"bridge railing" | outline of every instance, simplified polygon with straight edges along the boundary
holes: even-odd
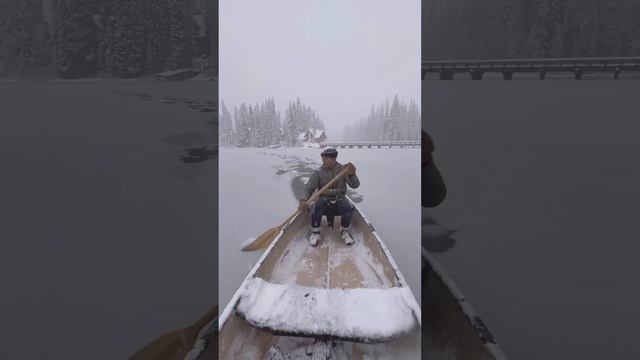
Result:
[[[439,73],[442,80],[451,80],[454,73],[470,73],[473,79],[479,80],[484,72],[502,72],[507,80],[511,79],[513,73],[522,72],[540,72],[540,78],[544,80],[546,72],[573,72],[578,80],[584,72],[612,72],[616,80],[621,71],[640,71],[640,57],[593,57],[591,58],[548,58],[526,59],[496,59],[474,60],[428,61],[422,61],[422,70],[423,78],[428,73]]]
[[[525,59],[495,59],[473,60],[450,60],[428,61],[423,61],[422,64],[423,69],[445,68],[456,67],[474,68],[478,67],[531,66],[558,65],[562,66],[589,65],[625,66],[640,66],[640,57],[593,57],[591,58],[547,58]]]
[[[360,148],[365,147],[369,148],[376,147],[421,147],[421,140],[410,141],[365,141],[343,142],[326,142],[320,143],[320,147],[325,147],[330,146],[340,148],[351,148],[356,147]]]

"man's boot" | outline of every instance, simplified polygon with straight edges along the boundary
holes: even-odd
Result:
[[[354,244],[355,242],[354,240],[349,233],[348,228],[345,228],[341,226],[341,236],[344,243],[344,244],[349,246]]]
[[[308,239],[310,245],[316,247],[320,239],[320,232],[318,231],[319,232],[312,231]]]

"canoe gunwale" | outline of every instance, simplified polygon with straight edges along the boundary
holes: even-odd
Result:
[[[426,249],[422,248],[422,257],[431,272],[426,276],[436,276],[441,284],[444,286],[451,295],[468,323],[472,328],[476,335],[482,342],[485,348],[493,360],[507,360],[506,356],[495,339],[495,338],[486,325],[459,288],[446,272]],[[423,287],[426,280],[423,276]]]
[[[217,337],[219,332],[218,327],[218,321],[220,317],[216,316],[200,330],[193,345],[191,350],[186,354],[184,360],[198,360],[205,350],[206,350],[211,346],[212,342],[217,342]]]
[[[347,198],[357,211],[360,215],[381,248],[385,256],[389,262],[394,271],[395,275],[400,283],[401,287],[405,287],[411,291],[411,289],[404,278],[391,254],[387,247],[381,239],[372,224],[357,205],[348,197]],[[414,313],[419,326],[421,326],[421,311],[420,306],[414,296],[412,297],[414,304]]]
[[[218,326],[218,330],[221,331],[224,325],[236,307],[240,299],[240,297],[246,288],[251,278],[255,276],[257,272],[267,258],[271,251],[280,240],[289,227],[302,213],[298,213],[283,227],[274,240],[267,248],[248,274],[234,294],[222,313],[219,318]]]

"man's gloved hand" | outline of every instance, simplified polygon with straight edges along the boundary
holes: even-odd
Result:
[[[309,208],[308,207],[307,200],[303,200],[305,199],[299,201],[299,203],[298,210],[303,213],[307,211],[308,211]]]
[[[347,168],[349,169],[346,174],[348,176],[352,176],[356,174],[356,169],[355,165],[354,165],[350,162],[346,164]]]

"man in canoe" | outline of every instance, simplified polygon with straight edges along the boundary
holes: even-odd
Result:
[[[334,148],[330,147],[323,150],[321,154],[322,162],[322,166],[314,171],[308,181],[305,188],[306,196],[300,200],[299,210],[303,212],[307,210],[307,201],[316,189],[321,189],[333,179],[344,167],[348,167],[349,169],[344,177],[337,180],[329,189],[322,193],[312,207],[311,214],[311,233],[308,240],[311,246],[316,246],[320,239],[320,228],[322,216],[326,214],[330,226],[332,226],[333,216],[337,215],[341,217],[341,238],[346,245],[351,245],[355,242],[349,232],[351,222],[351,218],[355,209],[351,203],[345,198],[347,189],[347,185],[354,189],[359,187],[360,182],[356,173],[356,169],[354,165],[350,163],[344,165],[337,162],[338,151]]]

